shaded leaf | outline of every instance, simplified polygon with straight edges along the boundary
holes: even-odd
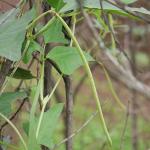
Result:
[[[10,114],[12,110],[11,111],[11,106],[12,102],[13,102],[18,99],[24,99],[26,96],[27,98],[27,96],[26,92],[6,92],[8,93],[3,93],[0,97],[0,112],[3,114],[9,116],[7,115],[11,115]]]
[[[65,43],[65,44],[69,42],[66,40],[64,35],[62,31],[62,24],[59,19],[56,18],[49,27],[50,28],[43,33],[44,37],[45,43],[53,42],[60,43]]]
[[[28,79],[32,79],[36,77],[32,75],[30,70],[27,70],[22,68],[18,68],[14,74],[13,73],[13,78],[20,79],[24,79],[24,80]],[[10,75],[13,70],[12,68],[10,71]]]
[[[1,24],[0,29],[0,56],[5,57],[13,61],[18,61],[21,57],[21,52],[22,44],[24,40],[26,31],[26,27],[31,20],[33,19],[35,11],[34,10],[34,9],[28,12],[20,18],[18,19],[12,19],[11,21]]]
[[[54,48],[48,53],[47,58],[48,58],[55,62],[59,68],[62,72],[64,74],[69,75],[73,73],[76,69],[83,65],[83,63],[80,57],[80,56],[77,51],[76,48],[72,47],[58,46]],[[94,61],[94,60],[88,53],[84,52],[85,58],[86,56],[87,61]]]

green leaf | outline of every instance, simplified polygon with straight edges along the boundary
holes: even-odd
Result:
[[[37,42],[33,41],[31,41],[28,49],[23,58],[23,62],[26,64],[30,61],[32,57],[32,53],[38,50],[39,51],[41,51],[43,49]]]
[[[25,79],[23,80],[32,79],[36,77],[32,75],[30,70],[27,70],[22,68],[18,68],[14,74],[13,73],[13,78],[18,79]],[[12,74],[10,73],[14,70],[12,69],[11,69],[9,74]]]
[[[126,4],[130,4],[136,2],[138,0],[119,0],[122,2]]]
[[[53,9],[54,7],[56,11],[59,11],[64,5],[64,4],[63,0],[47,0],[47,1],[51,7],[52,5]]]
[[[50,109],[50,110],[44,113],[43,118],[42,120],[40,129],[38,138],[37,139],[37,140],[39,144],[44,145],[50,148],[52,148],[53,144],[52,137],[57,126],[58,119],[61,113],[63,108],[63,104],[61,103],[56,105],[55,105],[51,108]]]
[[[26,92],[5,92],[7,93],[3,93],[0,97],[0,112],[5,115],[7,116],[10,115],[10,114],[12,110],[11,111],[11,106],[12,102],[13,102],[18,99],[24,99],[26,96],[27,98],[27,96]]]
[[[0,56],[5,57],[13,61],[18,61],[21,57],[21,52],[22,44],[25,38],[26,28],[26,27],[31,20],[33,19],[35,10],[33,8],[32,10],[28,12],[20,18],[19,19],[15,19],[15,18],[10,21],[4,22],[5,23],[1,24],[0,31]]]
[[[64,74],[69,75],[73,73],[76,69],[83,65],[82,58],[81,60],[80,56],[77,51],[76,48],[72,47],[58,46],[54,48],[48,53],[47,58],[48,58],[55,62],[59,68],[62,72]],[[84,52],[84,54],[87,60],[90,61],[94,61],[94,60],[88,53]]]
[[[65,44],[69,42],[66,40],[62,31],[62,24],[59,19],[56,18],[51,25],[50,25],[48,30],[47,30],[43,33],[44,37],[45,43],[53,42],[58,43],[64,43]]]

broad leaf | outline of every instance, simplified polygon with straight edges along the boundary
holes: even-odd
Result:
[[[26,92],[6,92],[8,93],[3,93],[0,97],[0,112],[3,114],[9,116],[7,115],[11,115],[10,114],[12,110],[11,111],[11,106],[12,102],[13,102],[18,99],[24,99],[26,96],[27,98],[27,96]]]
[[[31,79],[35,78],[32,74],[30,70],[27,70],[22,68],[18,68],[14,74],[13,73],[13,78],[18,79],[25,79],[23,80]],[[12,68],[10,71],[10,75],[13,70]]]
[[[62,24],[59,19],[55,19],[51,25],[50,25],[48,30],[47,30],[43,33],[44,37],[45,43],[53,42],[58,43],[65,43],[65,44],[69,42],[66,40],[64,35],[62,31]]]
[[[52,137],[57,126],[58,119],[61,113],[63,108],[63,104],[56,104],[58,105],[54,105],[51,109],[50,107],[50,110],[44,113],[40,128],[39,134],[37,140],[39,144],[44,145],[50,148],[52,148],[53,144]]]
[[[43,50],[42,49],[42,48],[37,42],[33,41],[31,41],[28,49],[23,58],[23,62],[26,64],[29,62],[32,57],[32,53],[38,50],[39,51]]]
[[[60,10],[60,7],[61,9],[64,5],[64,4],[63,0],[48,0],[46,1],[50,4],[49,5],[56,9],[56,11]]]
[[[48,58],[55,62],[59,68],[62,72],[64,74],[69,75],[73,73],[76,69],[83,65],[82,59],[81,58],[79,54],[76,49],[77,48],[72,47],[58,46],[54,48],[48,53],[47,58]],[[88,53],[84,52],[85,58],[86,56],[87,61],[94,61],[93,59]]]
[[[33,19],[35,10],[32,10],[28,12],[22,17],[18,19],[12,19],[12,20],[8,22],[4,22],[0,27],[0,56],[5,57],[13,61],[18,61],[21,57],[21,52],[22,44],[24,40],[26,31],[26,27],[31,20]]]

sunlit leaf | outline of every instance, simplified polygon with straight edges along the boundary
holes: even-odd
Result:
[[[51,25],[49,26],[48,30],[47,30],[43,33],[45,42],[47,43],[51,42],[60,43],[68,43],[68,41],[66,40],[64,35],[62,31],[62,24],[59,19],[55,19]]]
[[[48,58],[55,62],[59,68],[62,72],[64,74],[69,75],[73,73],[76,69],[83,65],[82,59],[81,58],[76,49],[77,48],[72,47],[58,46],[54,48],[48,53],[47,58]],[[86,56],[87,61],[94,61],[93,59],[88,53],[84,52],[85,58]]]

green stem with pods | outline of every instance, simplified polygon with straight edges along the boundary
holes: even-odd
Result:
[[[102,111],[100,102],[96,88],[92,73],[91,72],[90,68],[82,50],[76,38],[73,33],[69,27],[63,19],[59,14],[52,10],[50,10],[42,14],[36,19],[28,26],[29,28],[33,26],[36,22],[44,16],[48,14],[49,13],[51,14],[52,13],[59,19],[68,33],[77,49],[78,52],[83,62],[87,73],[91,84],[91,86],[95,100],[96,100],[96,102],[99,112],[100,118],[102,125],[103,128],[107,138],[109,145],[112,146],[112,141],[107,128],[105,122]],[[35,35],[39,35],[38,33]],[[45,28],[44,31],[46,30]],[[41,31],[40,34],[42,33]],[[48,29],[48,26],[47,27]]]

